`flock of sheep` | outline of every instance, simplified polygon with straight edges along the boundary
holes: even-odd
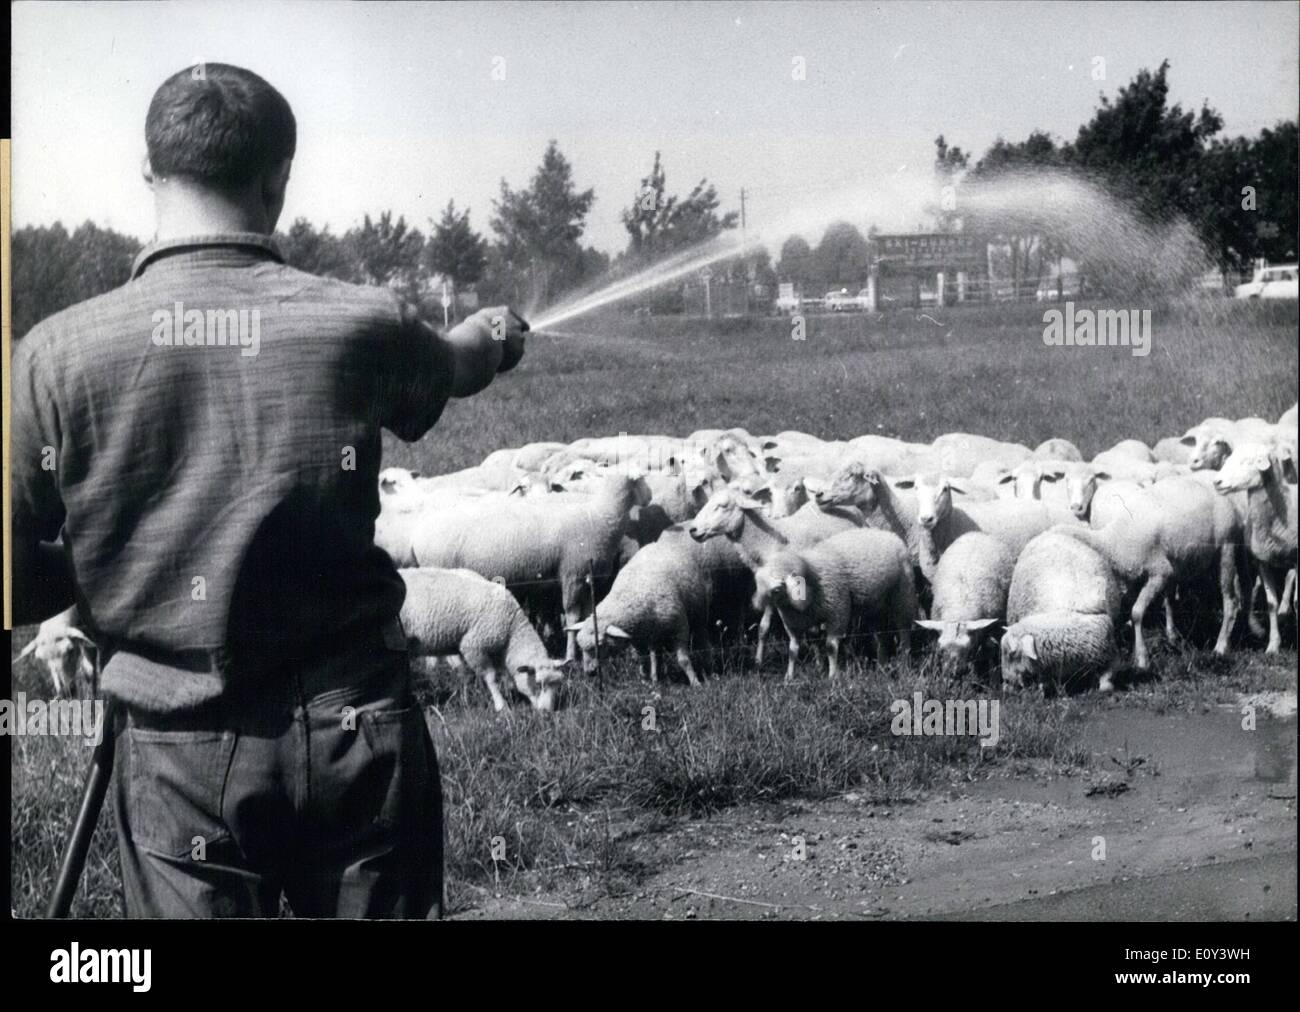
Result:
[[[934,631],[940,661],[987,677],[996,663],[1004,686],[1056,688],[1086,678],[1108,690],[1121,663],[1120,636],[1131,618],[1135,667],[1150,666],[1142,619],[1159,598],[1168,639],[1178,640],[1174,599],[1210,598],[1221,605],[1216,653],[1226,653],[1241,611],[1271,653],[1280,649],[1279,615],[1295,610],[1297,406],[1277,420],[1211,418],[1152,447],[1127,439],[1086,462],[1072,442],[1054,438],[1035,448],[957,432],[924,444],[873,435],[833,443],[796,431],[756,437],[741,429],[698,431],[685,438],[623,435],[499,450],[475,467],[429,478],[395,467],[380,473],[375,541],[396,563],[408,588],[401,619],[414,654],[467,665],[485,680],[496,709],[505,709],[504,680],[540,710],[551,710],[571,661],[592,668],[599,650],[635,646],[658,681],[660,650],[670,651],[692,686],[699,683],[695,658],[718,638],[746,638],[756,623],[755,664],[761,669],[772,620],[778,617],[789,638],[787,681],[810,632],[824,628],[828,673],[837,676],[846,639],[868,641],[882,660],[896,648],[910,653],[914,628]],[[57,693],[86,673],[90,644],[67,613],[46,622],[26,649],[48,668]],[[1261,587],[1268,611],[1266,630],[1252,607]],[[543,640],[566,640],[564,659],[553,658]]]
[[[1215,652],[1225,654],[1242,610],[1270,653],[1280,649],[1279,616],[1295,609],[1297,406],[1277,420],[1212,418],[1152,446],[1128,439],[1086,462],[1072,442],[1052,438],[1035,449],[966,433],[947,434],[926,445],[873,435],[832,443],[798,431],[756,437],[741,429],[698,431],[685,438],[622,435],[496,451],[476,467],[427,478],[397,467],[382,471],[375,539],[401,569],[409,590],[401,616],[414,653],[463,661],[485,679],[497,710],[507,706],[498,682],[505,677],[539,709],[551,709],[568,663],[580,659],[589,670],[598,650],[634,646],[658,681],[660,650],[670,651],[692,686],[700,649],[721,636],[744,636],[757,623],[755,662],[761,669],[771,622],[778,617],[789,638],[788,681],[810,632],[824,628],[828,674],[837,675],[846,639],[864,639],[882,660],[895,648],[910,652],[914,629],[933,630],[942,662],[988,674],[994,663],[1008,688],[1036,684],[1048,691],[1085,678],[1107,691],[1121,662],[1120,634],[1131,618],[1135,667],[1150,666],[1142,619],[1160,599],[1168,638],[1178,640],[1174,602],[1207,587],[1221,608]],[[564,632],[564,660],[551,658],[542,641]],[[1267,609],[1267,630],[1251,607],[1261,586]]]

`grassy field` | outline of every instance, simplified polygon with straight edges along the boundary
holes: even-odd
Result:
[[[725,321],[592,317],[557,335],[534,335],[522,366],[481,396],[450,406],[434,433],[413,446],[386,437],[386,462],[434,472],[467,466],[500,447],[621,432],[686,434],[699,427],[742,426],[757,434],[795,428],[833,439],[875,433],[924,440],[957,429],[1035,444],[1051,436],[1070,438],[1088,455],[1130,436],[1153,442],[1211,415],[1275,417],[1296,400],[1296,306],[1216,303],[1154,308],[1152,355],[1138,359],[1125,348],[1052,348],[1042,344],[1042,306],[984,307],[865,317],[811,317],[805,341],[793,341],[787,320]],[[546,717],[518,707],[500,718],[489,713],[482,684],[457,685],[442,677],[425,689],[445,783],[451,908],[467,906],[484,890],[531,890],[581,875],[607,891],[621,888],[647,872],[629,857],[626,842],[659,826],[746,802],[828,797],[854,789],[883,801],[913,796],[938,784],[1001,772],[1074,771],[1088,760],[1072,741],[1071,728],[1095,699],[1004,699],[1001,741],[986,750],[967,737],[896,738],[889,733],[889,702],[922,691],[927,698],[980,696],[980,689],[951,685],[924,657],[898,661],[882,669],[851,663],[839,684],[829,685],[808,660],[796,685],[780,685],[780,650],[760,675],[731,653],[703,689],[692,693],[674,681],[655,692],[639,679],[631,658],[604,664],[602,683],[576,678],[562,712]],[[21,917],[39,913],[76,803],[89,750],[58,738],[13,740],[13,906]],[[1253,648],[1222,662],[1196,649],[1156,648],[1158,679],[1128,693],[1133,706],[1198,706],[1233,698],[1234,691],[1295,686],[1295,653],[1267,661]],[[102,820],[74,915],[117,916],[120,912],[111,824]],[[41,691],[27,666],[15,674],[15,690]],[[494,837],[505,839],[505,859],[490,857]],[[32,632],[15,634],[15,652]]]

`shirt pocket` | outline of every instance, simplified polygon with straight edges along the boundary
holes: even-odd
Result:
[[[237,735],[232,731],[165,731],[132,727],[128,731],[130,754],[130,783],[128,809],[133,840],[140,848],[174,858],[189,857],[200,843],[207,848],[231,835],[221,814]]]

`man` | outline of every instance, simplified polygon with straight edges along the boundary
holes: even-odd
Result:
[[[442,898],[442,824],[436,760],[411,689],[399,611],[405,590],[389,559],[372,544],[383,427],[411,442],[435,424],[448,397],[470,397],[520,360],[526,324],[507,309],[486,310],[439,336],[388,291],[317,278],[285,266],[270,237],[282,210],[296,141],[296,123],[286,100],[262,78],[239,67],[208,63],[181,71],[158,88],[147,113],[145,178],[155,197],[158,238],[137,257],[128,284],[42,321],[19,343],[14,362],[12,470],[15,622],[37,621],[76,602],[81,620],[108,654],[100,685],[128,714],[118,746],[114,801],[127,912],[133,917],[276,916],[282,893],[298,916],[439,917]]]

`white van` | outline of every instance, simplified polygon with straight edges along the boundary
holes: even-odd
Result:
[[[1237,286],[1234,292],[1236,299],[1300,299],[1300,265],[1291,264],[1257,268],[1251,281]]]

